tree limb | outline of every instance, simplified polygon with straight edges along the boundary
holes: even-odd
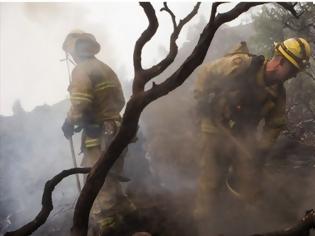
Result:
[[[216,31],[221,25],[230,21],[236,18],[243,13],[247,11],[252,7],[264,4],[263,2],[242,2],[237,4],[234,8],[229,11],[224,13],[220,13],[212,19],[216,12],[217,8],[221,3],[217,3],[213,5],[212,13],[210,19],[210,20],[201,35],[197,45],[192,53],[185,61],[180,68],[162,83],[151,88],[146,94],[147,102],[148,103],[158,98],[167,94],[174,89],[181,85],[197,66],[201,64],[207,52],[204,48],[208,49]],[[285,4],[281,3],[278,3],[288,10],[294,15],[298,14],[290,4]]]
[[[220,13],[215,17],[215,21],[214,24],[218,26],[217,27],[234,19],[243,13],[247,11],[252,7],[264,4],[264,2],[253,2],[249,3],[241,2],[242,3],[238,3],[234,8],[229,11],[224,13]]]
[[[197,2],[197,3],[191,12],[183,19],[179,21],[178,27],[177,27],[179,31],[181,30],[183,26],[187,23],[197,14],[201,3],[199,2]]]
[[[173,25],[173,29],[175,30],[177,26],[176,19],[175,15],[174,14],[169,8],[167,4],[167,2],[163,2],[164,7],[159,10],[161,11],[165,11],[169,13],[171,17]]]
[[[43,224],[45,223],[50,213],[53,209],[52,196],[52,192],[53,192],[56,185],[60,183],[62,179],[71,175],[80,173],[84,174],[89,172],[92,168],[71,168],[73,169],[64,170],[55,176],[51,179],[47,181],[45,185],[44,190],[42,197],[42,208],[41,210],[35,218],[30,222],[26,224],[18,229],[14,231],[5,233],[4,236],[23,236],[32,234],[35,231]]]
[[[176,71],[168,78],[163,82],[153,87],[149,90],[145,92],[146,105],[158,98],[167,94],[182,84],[186,79],[194,70],[198,66],[201,64],[205,57],[208,49],[216,31],[221,25],[232,20],[236,18],[241,14],[247,11],[251,7],[259,5],[264,3],[253,2],[255,3],[240,3],[236,5],[233,9],[227,12],[222,14],[218,14],[215,18],[213,22],[209,21],[202,33],[197,44],[192,53],[185,61],[180,68]]]
[[[153,66],[145,71],[146,83],[152,79],[153,78],[162,73],[174,60],[178,52],[178,47],[176,43],[176,41],[184,25],[192,19],[198,12],[200,6],[200,2],[198,2],[194,7],[192,11],[183,19],[179,21],[179,24],[177,25],[175,20],[175,16],[171,10],[168,7],[166,3],[164,3],[164,8],[160,9],[166,11],[171,15],[171,16],[173,24],[173,32],[170,37],[170,41],[169,52],[167,56],[161,61],[157,64]]]
[[[210,23],[213,23],[214,20],[216,15],[218,6],[224,3],[225,2],[216,2],[212,3],[212,5],[210,19]]]
[[[136,42],[134,50],[133,58],[134,68],[135,77],[133,85],[133,93],[135,94],[139,92],[143,91],[145,83],[145,82],[142,75],[143,71],[143,69],[141,63],[141,58],[142,50],[144,46],[153,36],[156,32],[158,28],[158,21],[153,7],[150,2],[140,2],[140,5],[143,9],[146,15],[149,22],[149,25]]]

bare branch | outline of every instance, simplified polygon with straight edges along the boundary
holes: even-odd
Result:
[[[158,28],[158,21],[153,7],[150,2],[140,2],[140,6],[143,8],[146,15],[148,19],[149,23],[148,27],[144,31],[136,42],[134,50],[133,59],[135,76],[135,80],[133,86],[133,92],[134,94],[140,92],[144,90],[145,81],[144,81],[142,76],[141,75],[143,71],[143,69],[141,63],[141,58],[142,50],[144,46],[153,36],[156,32]]]
[[[167,4],[167,2],[163,2],[164,7],[159,10],[161,11],[165,11],[169,13],[171,17],[173,25],[173,29],[175,30],[177,26],[176,19],[174,18],[176,18],[174,14],[169,8]]]
[[[193,9],[184,19],[180,20],[179,24],[178,25],[178,31],[181,31],[182,27],[188,22],[197,14],[201,3],[199,2],[197,2],[197,3]]]
[[[164,71],[174,60],[178,52],[178,48],[176,42],[183,26],[193,18],[198,12],[200,6],[200,2],[198,2],[194,7],[193,9],[184,19],[180,20],[180,21],[178,25],[176,25],[175,18],[172,17],[174,28],[174,30],[170,38],[170,46],[168,55],[164,59],[154,66],[146,70],[145,74],[146,76],[146,83],[150,80]],[[164,6],[165,11],[167,11],[171,14],[174,14],[169,9],[165,3]]]
[[[312,229],[315,229],[315,212],[314,210],[311,210],[307,211],[304,217],[295,225],[289,228],[284,230],[278,231],[262,234],[256,234],[252,236],[305,236],[309,235],[309,231]]]
[[[229,11],[224,13],[220,13],[215,17],[214,24],[218,26],[215,27],[218,27],[225,23],[226,23],[234,19],[243,13],[249,10],[250,8],[255,6],[264,4],[264,2],[253,2],[249,3],[241,2],[242,3],[238,3],[234,8]]]
[[[156,99],[167,94],[182,84],[186,79],[194,70],[197,66],[201,64],[205,57],[208,49],[216,31],[221,25],[236,18],[241,14],[247,11],[251,7],[259,5],[264,3],[253,2],[255,3],[243,3],[238,4],[231,10],[223,14],[218,14],[214,19],[213,23],[209,21],[205,28],[200,37],[197,45],[194,49],[192,53],[185,61],[179,69],[163,82],[161,84],[157,85],[146,92],[145,96],[147,104]]]
[[[144,10],[149,22],[149,24],[147,28],[142,34],[137,41],[135,46],[134,55],[134,64],[135,70],[142,70],[141,59],[141,53],[144,46],[152,37],[155,34],[158,27],[158,23],[154,8],[153,7],[150,2],[140,2],[140,5]]]
[[[212,24],[215,18],[215,14],[216,16],[218,6],[224,3],[225,2],[214,2],[212,5],[211,12],[210,21]]]
[[[14,231],[5,233],[5,236],[23,236],[32,234],[35,231],[43,224],[45,223],[50,213],[53,209],[52,197],[52,193],[57,184],[58,184],[62,181],[61,180],[68,176],[75,174],[82,173],[82,174],[87,173],[92,169],[90,168],[71,168],[73,169],[64,170],[54,177],[46,182],[42,198],[42,208],[41,210],[35,218],[35,219],[18,229]]]

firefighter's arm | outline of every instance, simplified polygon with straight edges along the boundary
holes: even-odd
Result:
[[[85,115],[89,109],[94,97],[93,92],[93,87],[91,81],[87,75],[84,70],[80,69],[80,67],[76,67],[72,72],[72,80],[70,85],[68,89],[70,94],[71,107],[67,115],[67,119],[74,125],[78,125],[85,121]]]
[[[274,108],[271,111],[266,117],[265,119],[265,123],[260,144],[260,148],[265,150],[270,149],[275,142],[279,135],[281,131],[285,128],[286,124],[285,110],[286,104],[285,90],[283,89],[281,96],[276,100]]]

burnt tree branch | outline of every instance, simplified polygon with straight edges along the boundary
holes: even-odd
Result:
[[[227,12],[222,14],[218,14],[215,18],[213,22],[209,21],[202,33],[197,44],[192,53],[184,62],[180,68],[176,71],[168,78],[163,82],[153,87],[149,90],[145,92],[146,105],[153,101],[162,96],[167,95],[171,91],[180,86],[193,71],[201,64],[205,57],[207,53],[208,49],[217,29],[223,24],[232,20],[236,18],[241,14],[247,11],[251,7],[259,5],[264,3],[239,3],[231,10]]]
[[[167,2],[165,2],[163,3],[164,7],[159,10],[161,11],[165,11],[169,13],[171,17],[173,25],[173,29],[175,29],[177,27],[176,18],[175,14],[170,10],[167,4]]]
[[[164,59],[157,64],[146,70],[145,75],[146,79],[146,83],[150,80],[163,72],[174,60],[178,52],[178,47],[176,43],[176,41],[184,25],[190,21],[198,12],[200,6],[200,2],[198,2],[194,7],[192,11],[184,18],[180,20],[178,24],[176,22],[174,13],[169,9],[166,3],[164,3],[164,8],[161,9],[161,11],[165,11],[169,13],[171,16],[173,24],[173,31],[170,37],[169,53],[168,54]]]
[[[145,44],[149,41],[150,41],[153,36],[156,32],[158,28],[158,21],[153,7],[150,2],[140,2],[140,5],[143,9],[146,15],[149,22],[149,24],[137,41],[134,50],[133,60],[135,77],[134,79],[133,88],[133,94],[135,94],[141,92],[144,88],[145,83],[143,75],[143,70],[141,62],[142,62],[141,58],[142,50]]]
[[[211,14],[210,19],[210,23],[213,23],[214,20],[216,15],[218,6],[224,3],[225,2],[214,2],[213,4],[212,2]]]
[[[44,190],[42,197],[42,206],[41,210],[35,218],[30,222],[26,224],[18,229],[14,231],[5,233],[5,236],[23,236],[32,234],[35,231],[43,224],[45,223],[50,213],[53,209],[52,196],[52,191],[53,193],[55,187],[65,178],[71,175],[80,173],[84,174],[89,172],[91,168],[71,168],[73,169],[64,170],[55,176],[51,179],[47,181],[45,185]]]
[[[176,71],[168,78],[162,83],[153,87],[146,92],[146,101],[148,104],[154,100],[169,93],[171,91],[180,86],[193,71],[197,66],[201,64],[205,56],[216,31],[220,26],[236,18],[243,13],[247,11],[252,7],[260,5],[265,3],[258,2],[248,3],[242,2],[237,4],[234,8],[229,11],[224,13],[220,13],[212,19],[217,10],[217,8],[221,3],[214,3],[210,20],[203,31],[201,35],[197,44],[192,53],[185,61],[180,68]],[[294,8],[291,4],[285,4],[279,3],[293,14],[297,14]]]

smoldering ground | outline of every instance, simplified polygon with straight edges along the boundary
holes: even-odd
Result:
[[[198,126],[195,115],[195,106],[192,91],[195,77],[194,73],[190,79],[175,91],[155,102],[145,110],[140,123],[139,138],[138,142],[129,146],[129,152],[126,158],[126,175],[132,180],[126,187],[128,193],[136,200],[140,201],[139,205],[158,208],[159,217],[151,216],[158,221],[149,223],[162,227],[170,235],[191,235],[193,225],[189,215],[194,205],[195,186],[198,175],[198,169],[199,157],[196,153],[198,142]],[[66,101],[52,106],[41,106],[29,113],[17,112],[13,117],[1,117],[1,159],[1,182],[0,217],[3,231],[14,229],[32,219],[40,209],[40,200],[44,183],[50,178],[63,169],[72,167],[70,152],[67,141],[63,136],[60,128],[69,105]],[[312,181],[315,177],[312,165],[303,166],[295,165],[287,165],[289,160],[296,159],[310,160],[314,157],[311,150],[306,150],[304,146],[292,143],[284,137],[275,150],[274,155],[278,162],[268,169],[269,174],[265,184],[268,203],[265,210],[254,215],[247,214],[238,200],[227,194],[221,200],[221,208],[218,212],[219,222],[216,226],[216,231],[228,235],[243,235],[282,228],[293,222],[303,214],[305,210],[315,206],[314,200],[315,192],[312,186]],[[54,204],[55,208],[46,224],[33,235],[67,235],[71,222],[73,206],[77,193],[74,177],[70,177],[62,182],[56,189],[54,193]],[[242,26],[231,29],[227,27],[218,32],[210,49],[206,62],[227,52],[234,44],[247,39],[253,33],[250,26]],[[191,37],[181,48],[176,62],[161,78],[171,73],[192,49],[195,38]],[[130,84],[124,82],[126,95],[131,88]],[[75,144],[78,154],[80,145],[78,135]],[[191,26],[191,32],[196,32],[200,25]],[[118,70],[120,77],[124,74]]]

